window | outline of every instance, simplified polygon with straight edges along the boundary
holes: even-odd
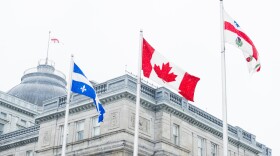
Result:
[[[92,137],[99,135],[100,135],[100,123],[98,123],[98,117],[94,117],[93,119],[92,117]]]
[[[217,144],[213,143],[211,143],[211,156],[217,156]]]
[[[4,129],[4,124],[1,124],[0,122],[0,135],[3,133]]]
[[[3,112],[1,112],[0,115],[1,118],[6,118],[7,116],[7,114]]]
[[[63,143],[64,128],[64,125],[60,125],[59,128],[59,144],[62,145]],[[68,141],[69,128],[70,124],[69,123],[67,129],[68,127],[68,129],[66,137],[66,144]]]
[[[33,151],[31,150],[27,151],[26,152],[26,156],[33,156]]]
[[[77,121],[76,124],[76,131],[77,129],[76,136],[76,140],[78,141],[83,139],[84,137],[84,120],[80,121]]]
[[[173,131],[173,143],[177,145],[179,145],[179,125],[175,124],[173,124],[173,128],[172,133]]]
[[[205,156],[204,152],[205,154],[205,139],[200,137],[198,137],[197,148],[198,146],[198,153],[197,151],[198,155],[199,156]]]

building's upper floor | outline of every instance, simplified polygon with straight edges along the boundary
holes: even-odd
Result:
[[[162,110],[170,113],[192,125],[198,127],[211,134],[221,139],[223,135],[222,134],[223,121],[191,104],[184,98],[164,87],[159,88],[143,80],[142,79],[141,90],[141,106],[146,109],[155,112]],[[106,106],[106,104],[111,102],[117,99],[120,99],[125,97],[135,101],[136,95],[136,80],[135,76],[128,74],[125,75],[115,78],[105,82],[94,85],[94,89],[95,88],[102,103]],[[257,142],[255,135],[248,132],[237,126],[228,125],[228,130],[229,142],[232,144],[242,146],[251,150],[256,151],[260,151],[265,155],[271,156],[271,149],[267,148],[264,144]],[[44,105],[44,113],[36,119],[37,123],[44,122],[51,119],[55,116],[63,116],[64,105],[66,101],[66,96],[55,99],[48,100]],[[81,102],[83,98],[88,99],[85,97],[74,94],[71,104],[70,108],[70,114],[77,112],[87,108],[82,108]]]
[[[145,110],[146,115],[155,114],[142,118],[152,122],[147,122],[144,120],[140,123],[142,127],[142,132],[148,128],[155,129],[161,127],[161,137],[170,138],[172,142],[176,145],[176,135],[181,133],[176,133],[176,130],[190,125],[190,131],[194,134],[196,147],[198,147],[198,141],[200,137],[203,143],[207,143],[207,133],[221,141],[222,137],[222,121],[214,116],[190,104],[187,100],[163,87],[158,88],[142,80],[141,91],[141,105],[143,110]],[[120,127],[127,128],[133,135],[133,124],[128,124],[128,122],[122,122],[114,120],[118,115],[127,120],[131,120],[127,110],[112,111],[112,105],[121,99],[128,99],[132,105],[136,98],[136,80],[134,76],[128,74],[97,84],[93,84],[101,102],[104,106],[106,110],[105,120],[104,124],[97,124],[95,119],[96,113],[89,112],[94,108],[90,99],[81,95],[73,94],[70,105],[70,113],[69,130],[72,136],[68,136],[73,145],[82,141],[89,141],[97,135],[108,136],[108,132],[112,133],[117,129],[110,127],[113,125],[120,124]],[[45,101],[43,107],[43,113],[36,117],[37,126],[6,134],[0,136],[2,140],[0,144],[0,149],[5,150],[14,147],[19,146],[19,144],[10,145],[7,140],[16,140],[21,134],[33,136],[33,141],[39,140],[39,146],[43,144],[44,147],[48,147],[44,144],[50,145],[52,141],[58,148],[61,142],[63,126],[63,119],[65,108],[66,96],[50,99]],[[266,156],[271,156],[271,149],[267,147],[263,144],[256,141],[256,136],[246,131],[239,127],[228,125],[229,143],[234,146],[238,146],[251,152]],[[169,117],[163,114],[169,114],[186,124],[181,125],[175,122],[167,127],[164,121]],[[158,112],[161,112],[161,123],[157,125],[155,122]],[[156,130],[152,130],[153,134],[148,137],[153,140],[157,139]],[[56,136],[56,141],[49,139],[52,134]],[[133,109],[130,109],[130,113],[133,117]],[[56,124],[51,128],[46,128],[52,124]],[[187,148],[187,153],[193,150]],[[213,145],[220,145],[218,141]],[[182,145],[185,140],[181,139]],[[209,148],[211,145],[208,138]],[[203,135],[197,131],[205,133]],[[38,130],[35,134],[34,130]],[[41,139],[37,139],[40,135]],[[41,129],[38,128],[40,124]],[[39,130],[41,134],[38,135]]]

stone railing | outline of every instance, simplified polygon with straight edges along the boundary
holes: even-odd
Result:
[[[213,116],[198,108],[190,104],[189,105],[189,111],[190,111],[204,118],[217,125],[222,127],[223,125],[223,124],[222,120],[219,119]]]
[[[169,93],[170,97],[169,100],[174,103],[175,103],[181,106],[182,104],[182,100],[183,98],[171,92],[170,91],[170,95]]]
[[[265,156],[271,156],[272,154],[272,152],[270,148],[268,148],[264,145],[260,143],[256,142],[256,146],[260,148],[261,150],[262,148],[262,155]]]
[[[94,87],[97,94],[101,94],[106,92],[107,90],[107,83],[102,83],[104,84],[98,84],[98,85]]]
[[[67,98],[66,94],[65,96],[58,97],[47,100],[43,102],[43,110],[44,112],[52,109],[56,109],[63,106],[63,108],[66,103],[66,96]]]
[[[256,143],[255,139],[255,135],[252,134],[246,131],[241,128],[236,126],[236,127],[233,126],[228,124],[228,131],[234,136],[240,140],[243,140],[257,146]],[[223,121],[217,118],[202,110],[190,104],[189,105],[189,111],[190,111],[209,121],[217,125],[222,128],[223,126]]]
[[[252,136],[250,133],[243,131],[242,133],[242,137],[247,140],[249,141],[253,140],[252,139],[251,135]]]
[[[106,82],[94,85],[94,87],[96,91],[97,94],[103,94],[103,93],[116,91],[120,89],[127,88],[133,91],[136,91],[137,87],[136,82],[137,81],[136,78],[130,75],[125,75],[120,77],[119,77]],[[155,93],[156,89],[155,86],[150,87],[152,85],[142,79],[141,82],[141,94],[151,98],[155,98]]]
[[[23,75],[25,75],[33,73],[38,73],[42,72],[47,73],[45,72],[53,74],[65,80],[66,78],[66,77],[61,71],[55,70],[54,66],[54,62],[50,60],[41,59],[40,61],[39,59],[38,66],[36,67],[30,68],[26,70],[25,70]],[[44,68],[40,68],[40,67],[44,67]],[[43,69],[43,71],[41,70]]]

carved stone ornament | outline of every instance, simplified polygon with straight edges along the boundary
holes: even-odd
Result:
[[[150,132],[150,121],[147,119],[140,116],[139,119],[139,130],[145,133],[149,134]],[[135,115],[133,112],[130,117],[129,127],[132,129],[134,129],[135,125]]]
[[[43,146],[45,146],[50,145],[51,131],[51,129],[46,129],[46,130],[43,135]]]
[[[110,129],[112,129],[119,128],[120,122],[120,112],[118,111],[116,112],[112,112],[110,116]]]

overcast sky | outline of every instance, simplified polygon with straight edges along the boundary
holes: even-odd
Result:
[[[0,67],[1,71],[0,84],[0,90],[5,92],[20,83],[23,72],[29,68],[36,67],[39,60],[46,59],[49,31],[52,31],[51,36],[59,39],[61,44],[50,44],[49,58],[55,62],[55,67],[68,77],[69,72],[70,56],[74,54],[74,59],[89,79],[99,82],[103,82],[125,74],[125,69],[137,75],[139,44],[139,30],[143,29],[145,39],[159,52],[169,60],[191,74],[200,77],[192,104],[222,119],[222,109],[220,35],[220,5],[219,0],[212,1],[206,0],[197,1],[193,0],[140,0],[136,1],[126,0],[97,0],[93,1],[53,0],[40,1],[36,0],[11,0],[0,2]],[[246,34],[251,38],[259,52],[262,67],[260,72],[250,76],[245,60],[241,51],[233,46],[226,44],[226,52],[228,123],[234,126],[238,126],[256,136],[256,140],[272,149],[273,155],[280,155],[279,146],[280,118],[278,96],[279,98],[280,78],[279,46],[280,26],[279,17],[280,13],[278,1],[268,0],[264,1],[248,0],[224,0],[224,7],[230,16],[237,21]]]

